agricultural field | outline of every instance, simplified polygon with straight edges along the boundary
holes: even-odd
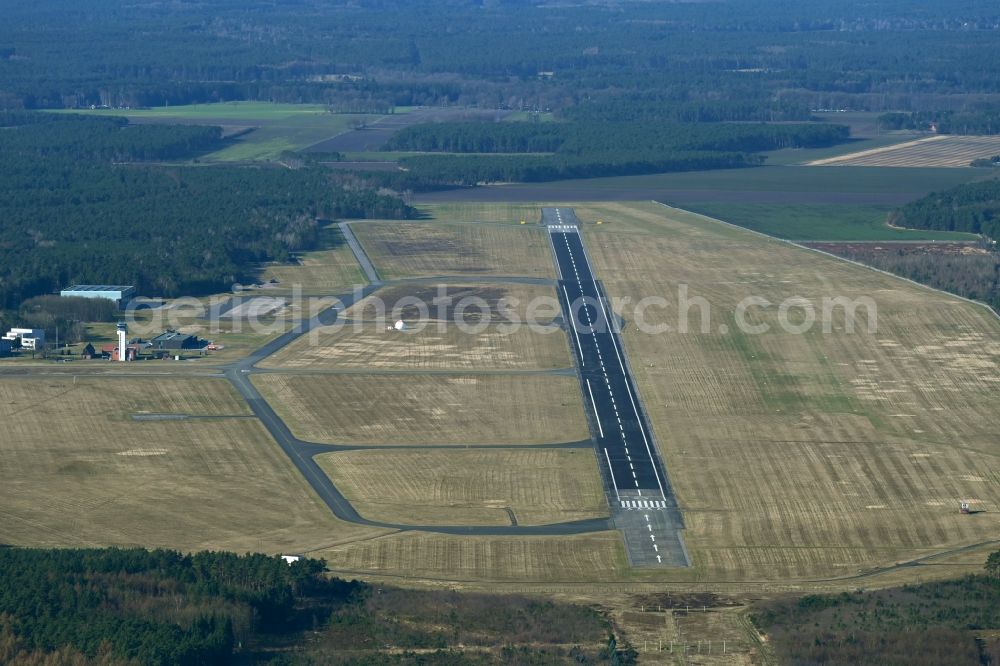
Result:
[[[328,111],[325,106],[316,104],[275,104],[263,102],[227,102],[144,109],[116,109],[72,110],[78,113],[127,117],[132,122],[193,124],[222,126],[225,134],[235,137],[227,147],[205,156],[200,160],[210,162],[265,161],[277,160],[285,151],[297,151],[350,131],[356,126],[382,117],[368,114],[335,114]]]
[[[816,160],[808,163],[813,166],[843,166],[961,168],[968,167],[973,160],[984,158],[988,159],[1000,153],[1000,136],[974,136],[936,135],[899,144],[870,149],[839,156]]]
[[[299,552],[379,532],[335,520],[227,382],[217,379],[44,376],[0,378],[0,420],[5,425],[0,445],[0,543],[52,547],[112,545],[162,546],[185,550],[218,549]]]
[[[387,279],[411,277],[462,276],[516,276],[551,279],[555,278],[553,262],[544,231],[536,227],[524,226],[450,224],[415,222],[356,222],[352,228],[381,276]]]
[[[976,235],[958,232],[903,229],[887,226],[886,217],[891,208],[887,206],[868,206],[837,204],[742,204],[699,202],[686,204],[685,208],[750,229],[781,238],[792,240],[811,240],[901,241],[924,240],[976,240]]]
[[[579,449],[435,449],[376,451],[353,451],[321,455],[317,461],[361,514],[369,519],[393,523],[421,525],[511,525],[538,525],[608,516],[607,505],[593,450],[587,447]]]
[[[417,194],[413,197],[417,205],[499,202],[525,204],[548,201],[573,202],[611,201],[626,202],[655,200],[680,206],[701,202],[745,204],[847,204],[863,206],[898,206],[919,198],[929,193],[990,176],[989,169],[874,167],[841,168],[834,166],[811,166],[777,165],[754,168],[673,173],[491,186]]]
[[[401,445],[542,444],[577,441],[589,438],[578,381],[572,376],[452,375],[422,374],[415,372],[400,375],[388,374],[289,375],[265,373],[253,375],[253,382],[297,437],[306,441],[393,447]]]

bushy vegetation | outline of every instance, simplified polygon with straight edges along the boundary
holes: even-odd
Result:
[[[38,664],[183,665],[239,663],[304,664],[497,664],[608,663],[614,654],[606,645],[611,626],[602,614],[588,607],[510,596],[403,590],[324,576],[322,560],[302,559],[289,565],[278,557],[205,552],[189,555],[167,550],[48,550],[0,548],[0,663]]]
[[[75,343],[82,340],[86,332],[85,323],[92,322],[114,322],[119,316],[117,304],[111,300],[99,298],[67,297],[44,295],[25,300],[17,312],[16,322],[21,326],[46,330],[46,339],[63,343]]]
[[[408,217],[412,211],[397,198],[378,194],[364,186],[350,189],[335,186],[323,168],[160,167],[111,163],[192,155],[184,150],[205,149],[207,137],[218,137],[214,128],[141,125],[128,127],[120,119],[67,117],[44,114],[6,114],[0,122],[0,218],[0,307],[14,307],[25,298],[56,291],[73,283],[130,284],[147,293],[170,296],[224,289],[251,276],[256,262],[285,259],[292,251],[311,248],[317,240],[317,218],[352,217]]]
[[[589,646],[585,649],[545,651],[551,662],[573,661],[575,655],[593,658],[598,654],[600,645],[611,629],[607,619],[591,608],[522,597],[437,591],[414,591],[390,588],[368,588],[363,604],[341,607],[332,614],[328,625],[311,652],[315,657],[334,658],[339,647],[352,644],[358,649],[378,648],[387,644],[400,649],[432,649],[445,651],[457,646],[500,649],[509,646],[576,644]],[[524,656],[529,658],[521,663],[547,663],[529,650]]]
[[[900,243],[880,245],[870,244],[846,243],[842,244],[821,244],[821,248],[844,257],[938,289],[983,302],[1000,312],[1000,255],[990,242],[967,248],[968,252],[949,244],[935,245]]]
[[[794,600],[781,600],[758,603],[754,610],[754,623],[768,635],[769,641],[782,663],[807,664],[856,664],[862,666],[965,664],[974,665],[996,663],[1000,656],[1000,640],[994,636],[1000,627],[1000,583],[994,571],[985,575],[971,575],[960,579],[872,591],[862,591],[832,595],[810,595]]]
[[[413,126],[396,134],[385,147],[392,150],[473,153],[481,155],[424,155],[403,158],[401,164],[419,178],[438,183],[472,185],[481,182],[534,182],[566,179],[755,166],[764,163],[759,151],[791,147],[813,147],[830,145],[848,139],[848,128],[840,125],[808,124],[767,125],[750,124],[575,123],[438,123]],[[492,153],[533,153],[554,152],[550,155],[482,155]]]

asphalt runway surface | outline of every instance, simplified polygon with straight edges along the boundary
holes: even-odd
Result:
[[[608,493],[617,526],[624,531],[629,558],[636,565],[658,564],[680,566],[689,564],[678,532],[682,527],[680,516],[627,363],[624,350],[603,290],[595,278],[579,232],[579,222],[571,208],[544,208],[543,223],[547,226],[559,274],[559,289],[587,407],[591,413],[598,459],[609,485]]]

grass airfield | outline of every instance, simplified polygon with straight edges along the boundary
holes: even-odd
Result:
[[[599,540],[605,570],[575,574],[586,580],[777,583],[853,577],[876,568],[946,550],[992,540],[998,526],[997,480],[986,472],[1000,452],[998,433],[990,417],[998,376],[1000,325],[986,310],[951,297],[696,215],[654,204],[576,204],[596,269],[612,296],[662,295],[675,301],[679,283],[712,302],[716,318],[709,333],[643,335],[627,325],[624,339],[688,524],[686,539],[696,565],[687,571],[638,572],[623,566],[615,544]],[[366,557],[386,574],[421,571],[420,576],[466,581],[515,579],[508,561],[496,561],[493,575],[483,553],[499,547],[495,537],[464,546],[452,537],[426,535],[388,536],[362,545],[344,544],[325,554],[335,566],[356,571]],[[837,320],[831,333],[789,334],[776,330],[761,336],[719,333],[717,324],[733,326],[732,313],[738,299],[757,293],[776,303],[787,297],[872,296],[878,304],[878,333],[847,335]],[[468,578],[448,573],[468,570],[449,558],[417,560],[425,544],[437,542],[452,557],[475,557],[477,574]],[[543,551],[573,539],[540,538],[522,541],[526,549]],[[971,499],[982,512],[960,517],[957,503]],[[544,580],[546,574],[524,571],[522,580]],[[669,308],[656,315],[670,321],[677,313]],[[464,233],[491,226],[462,225]],[[560,581],[574,578],[564,567]],[[382,261],[399,261],[390,253]]]
[[[611,296],[676,298],[679,283],[713,304],[708,333],[648,335],[638,332],[626,310],[625,344],[687,522],[686,540],[695,565],[688,570],[632,571],[615,532],[565,537],[459,537],[417,531],[394,533],[335,522],[224,382],[209,377],[125,378],[99,373],[79,377],[0,378],[7,419],[19,429],[5,441],[3,542],[39,545],[113,543],[301,551],[322,555],[335,570],[411,580],[449,580],[461,585],[609,583],[775,589],[790,585],[829,589],[894,564],[993,541],[1000,525],[995,464],[1000,436],[991,417],[1000,380],[1000,324],[985,308],[694,214],[650,203],[576,204],[592,259]],[[569,358],[567,349],[527,340],[498,351],[464,343],[450,328],[440,340],[415,339],[405,354],[361,354],[377,330],[325,339],[330,357],[291,347],[270,359],[253,380],[297,436],[310,441],[364,445],[365,450],[327,454],[321,462],[363,514],[389,523],[411,514],[414,524],[509,524],[511,516],[525,526],[600,514],[592,450],[546,447],[589,437],[576,379],[557,372]],[[532,219],[532,207],[430,207],[423,223],[375,224],[377,243],[360,233],[380,272],[418,277],[441,273],[429,237],[478,248],[487,277],[527,272],[552,278],[543,232],[533,225],[497,225],[510,213]],[[790,296],[869,295],[878,303],[878,332],[848,334],[837,319],[830,333],[744,335],[719,331],[740,298],[757,293],[776,303]],[[938,566],[888,572],[864,583],[956,574],[977,564],[942,554]],[[545,283],[503,284],[505,292],[531,296],[551,287]],[[139,412],[188,414],[187,420],[135,421]],[[649,312],[653,323],[677,320],[670,306]],[[391,283],[388,295],[413,293],[414,283]],[[470,289],[469,274],[456,270],[451,285]],[[960,500],[972,501],[977,514],[958,515]],[[755,322],[775,324],[773,311],[757,313]],[[359,304],[351,314],[365,321],[367,305]],[[377,251],[396,241],[409,251]],[[116,499],[114,488],[128,489],[132,499]],[[147,447],[156,455],[118,455]]]
[[[238,551],[297,552],[381,532],[334,519],[235,392],[224,380],[207,378],[79,376],[0,377],[0,418],[5,428],[0,443],[0,543],[52,547],[79,547],[107,545],[178,548],[182,550],[225,549]]]
[[[375,294],[390,300],[424,293],[437,274],[459,294],[479,294],[488,304],[488,328],[480,338],[459,333],[452,310],[445,310],[444,330],[391,338],[376,326],[369,301],[345,313],[363,326],[321,335],[314,346],[302,339],[268,359],[252,380],[296,435],[309,441],[361,445],[360,449],[319,454],[316,460],[365,518],[417,526],[408,532],[366,527],[334,519],[234,391],[207,366],[127,378],[105,365],[73,364],[34,378],[0,374],[0,416],[9,432],[0,445],[0,543],[43,546],[132,545],[298,552],[324,558],[336,573],[404,584],[543,594],[607,606],[648,663],[674,663],[649,641],[729,640],[728,655],[702,655],[702,664],[746,663],[763,649],[738,599],[764,594],[852,589],[947,577],[978,570],[1000,527],[996,468],[1000,438],[993,416],[1000,377],[1000,322],[986,310],[961,300],[707,218],[653,203],[575,203],[595,270],[612,297],[665,296],[669,304],[646,312],[651,323],[677,323],[678,285],[711,303],[709,330],[702,334],[696,309],[690,333],[642,334],[626,309],[624,343],[687,524],[685,539],[694,564],[690,569],[630,569],[617,531],[568,536],[458,536],[420,530],[421,525],[541,525],[608,515],[592,449],[552,446],[589,437],[579,386],[564,370],[571,361],[564,334],[496,337],[496,304],[502,296],[529,299],[552,289],[552,265],[543,231],[534,226],[540,205],[500,204],[422,206],[427,218],[419,222],[361,222],[354,225],[378,270],[392,281]],[[775,308],[752,310],[749,321],[773,326],[766,335],[739,334],[733,316],[736,303],[749,294],[770,299],[872,296],[878,307],[878,331],[848,334],[836,316],[830,330],[794,335],[776,328]],[[300,278],[314,294],[357,275],[340,244],[272,269],[285,289]],[[731,597],[706,599],[701,615],[664,606],[710,591]],[[448,260],[449,253],[469,250],[475,260]],[[958,515],[962,500],[972,502],[974,515]]]

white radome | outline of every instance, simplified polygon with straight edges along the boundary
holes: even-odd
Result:
[[[406,329],[407,327],[404,321],[402,320],[397,320],[394,325],[394,329],[398,331],[402,331]]]

